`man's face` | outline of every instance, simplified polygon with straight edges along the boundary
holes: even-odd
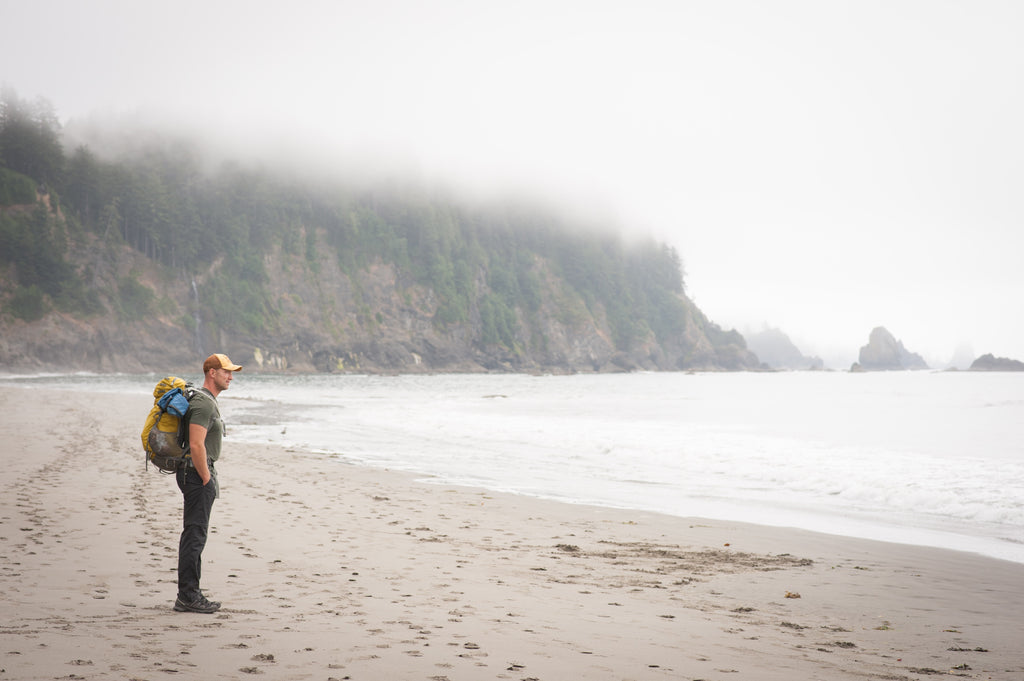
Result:
[[[213,380],[218,390],[223,391],[228,389],[229,385],[233,378],[233,372],[226,369],[213,369],[212,374]]]

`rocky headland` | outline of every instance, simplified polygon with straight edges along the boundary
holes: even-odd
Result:
[[[465,321],[438,325],[436,318],[442,299],[434,289],[409,279],[393,264],[378,260],[356,271],[345,272],[328,252],[320,253],[313,272],[303,258],[275,249],[265,255],[266,289],[275,307],[273,326],[259,333],[215,328],[200,313],[210,302],[201,298],[204,281],[215,275],[219,262],[190,279],[160,266],[126,245],[115,249],[86,236],[71,255],[75,266],[90,273],[89,285],[105,303],[102,312],[89,314],[53,310],[31,322],[0,313],[0,371],[107,371],[142,372],[193,371],[210,352],[225,352],[237,362],[258,371],[289,372],[420,373],[441,372],[615,372],[641,370],[757,370],[762,366],[739,332],[720,329],[684,294],[678,295],[684,323],[674,336],[658,339],[653,332],[627,349],[617,346],[608,316],[599,305],[590,305],[540,257],[534,270],[543,284],[540,304],[533,314],[519,314],[514,321],[515,348],[482,342],[482,311],[474,306]],[[138,288],[153,298],[149,313],[140,316],[126,315],[116,293],[126,278],[137,280]],[[485,272],[475,281],[480,299],[489,291]],[[8,272],[0,272],[2,288],[14,287]]]

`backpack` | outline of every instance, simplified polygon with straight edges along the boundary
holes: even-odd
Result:
[[[151,462],[162,472],[173,473],[185,464],[186,459],[184,447],[187,436],[187,418],[189,403],[196,391],[192,384],[173,376],[169,376],[160,380],[153,389],[154,404],[147,418],[141,434],[141,438],[146,457],[146,466]]]

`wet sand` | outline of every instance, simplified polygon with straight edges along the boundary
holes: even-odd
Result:
[[[203,588],[225,606],[213,616],[173,612],[181,499],[173,479],[144,466],[138,432],[152,401],[146,397],[17,388],[0,392],[0,432],[5,480],[0,517],[0,679],[242,679],[463,680],[500,679],[556,681],[575,679],[834,680],[857,679],[1024,679],[1024,565],[961,553],[735,523],[566,504],[417,481],[404,473],[353,467],[319,454],[225,441],[219,469],[221,496],[214,506],[210,540],[204,555]]]

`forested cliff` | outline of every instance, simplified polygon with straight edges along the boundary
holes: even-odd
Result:
[[[188,139],[160,132],[67,147],[56,112],[43,100],[24,102],[8,89],[0,105],[0,370],[53,369],[147,371],[193,370],[204,355],[221,350],[240,363],[267,370],[332,371],[587,371],[757,368],[758,363],[740,335],[712,324],[685,294],[681,262],[674,249],[654,241],[626,242],[614,228],[570,219],[555,209],[525,202],[470,201],[450,193],[397,182],[356,185],[333,176],[214,158]]]

